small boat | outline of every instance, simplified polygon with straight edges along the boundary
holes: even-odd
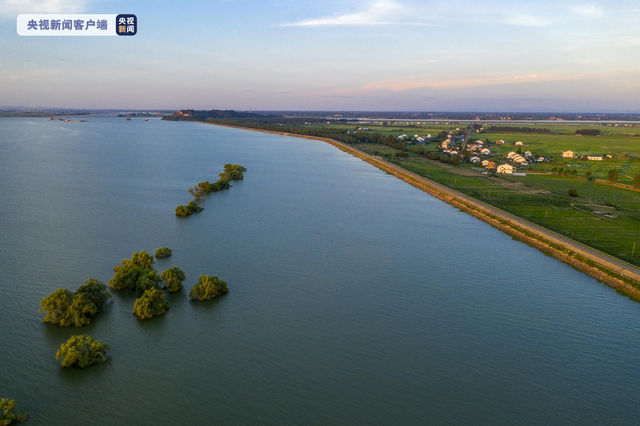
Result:
[[[131,119],[127,117],[126,120],[127,121],[131,121]]]
[[[142,121],[147,121],[147,122],[151,120],[149,119],[145,119]]]

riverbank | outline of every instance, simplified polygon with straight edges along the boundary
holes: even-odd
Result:
[[[380,169],[481,220],[517,239],[595,278],[636,301],[640,301],[640,269],[543,228],[440,184],[384,160],[368,154],[344,143],[332,139],[236,126],[206,122],[201,123],[301,138],[323,141],[359,158]]]

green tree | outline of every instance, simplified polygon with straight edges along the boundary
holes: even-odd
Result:
[[[569,189],[568,191],[568,195],[572,197],[578,197],[578,194],[577,189]]]
[[[585,175],[589,181],[590,180],[592,179],[592,173],[591,171],[587,171]]]
[[[133,254],[131,259],[125,259],[118,265],[114,266],[114,270],[115,274],[108,284],[113,288],[117,290],[126,290],[128,289],[141,291],[154,287],[159,288],[158,284],[161,280],[156,270],[151,267],[155,262],[152,256],[145,251],[141,251]]]
[[[172,250],[169,248],[163,246],[157,249],[156,248],[155,254],[156,258],[163,258],[168,257],[172,255]]]
[[[82,368],[88,367],[88,366],[106,361],[106,353],[111,346],[103,344],[87,335],[74,335],[67,342],[62,344],[56,354],[56,359],[62,359],[62,366],[65,367],[76,365]]]
[[[224,165],[224,172],[219,175],[220,179],[229,181],[234,180],[239,180],[243,179],[243,172],[246,171],[246,168],[240,165],[236,165],[228,163]]]
[[[188,189],[188,191],[194,198],[199,199],[205,194],[205,191],[197,185],[194,186]]]
[[[85,284],[80,286],[76,291],[76,295],[82,294],[87,296],[93,303],[99,307],[101,307],[107,300],[111,298],[107,290],[107,286],[103,283],[95,279],[89,279],[85,280]]]
[[[179,205],[181,206],[176,207],[175,212],[177,216],[182,216],[182,217],[191,215],[192,213],[190,209],[186,206]]]
[[[15,400],[11,400],[7,398],[2,398],[0,401],[0,426],[9,426],[13,424],[23,422],[27,419],[28,415],[18,412],[13,413],[16,408],[17,404]]]
[[[67,321],[69,307],[71,306],[74,293],[67,289],[57,289],[51,294],[43,298],[40,303],[41,309],[38,311],[42,313],[47,312],[43,322],[56,324],[64,326],[72,325]]]
[[[168,269],[162,272],[161,276],[164,288],[170,292],[178,292],[182,290],[182,283],[186,278],[185,273],[178,267],[173,266]]]
[[[229,291],[226,282],[214,276],[201,275],[199,278],[199,282],[190,290],[190,299],[202,301],[218,297]]]
[[[48,296],[42,299],[40,303],[41,307],[39,311],[47,314],[42,322],[56,324],[62,326],[69,326],[74,325],[78,327],[90,324],[92,318],[99,313],[102,306],[110,297],[105,285],[99,281],[94,279],[89,279],[85,281],[85,285],[79,287],[77,291],[74,293],[67,289],[58,289]]]
[[[608,180],[612,182],[617,182],[619,177],[619,173],[617,169],[614,168],[614,169],[609,170],[608,175]]]
[[[165,301],[165,295],[161,290],[154,288],[144,291],[141,297],[135,300],[133,312],[139,319],[143,320],[153,318],[151,317],[165,314],[169,307],[169,303]]]

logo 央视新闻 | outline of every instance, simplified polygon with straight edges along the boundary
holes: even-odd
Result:
[[[137,32],[137,19],[136,15],[130,14],[119,14],[116,18],[116,34],[120,36],[134,36]]]
[[[17,33],[22,36],[132,36],[137,34],[137,17],[133,14],[22,14],[17,17]]]

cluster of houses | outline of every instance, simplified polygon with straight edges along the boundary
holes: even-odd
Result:
[[[396,138],[399,140],[410,140],[417,145],[424,145],[429,142],[432,138],[431,134],[425,135],[427,136],[414,135],[412,138],[405,134],[401,135],[400,135]]]
[[[574,158],[582,160],[599,161],[603,161],[604,158],[612,158],[612,156],[610,155],[584,155],[580,156],[575,153],[574,151],[568,150],[567,151],[563,151],[562,156],[564,158]]]

